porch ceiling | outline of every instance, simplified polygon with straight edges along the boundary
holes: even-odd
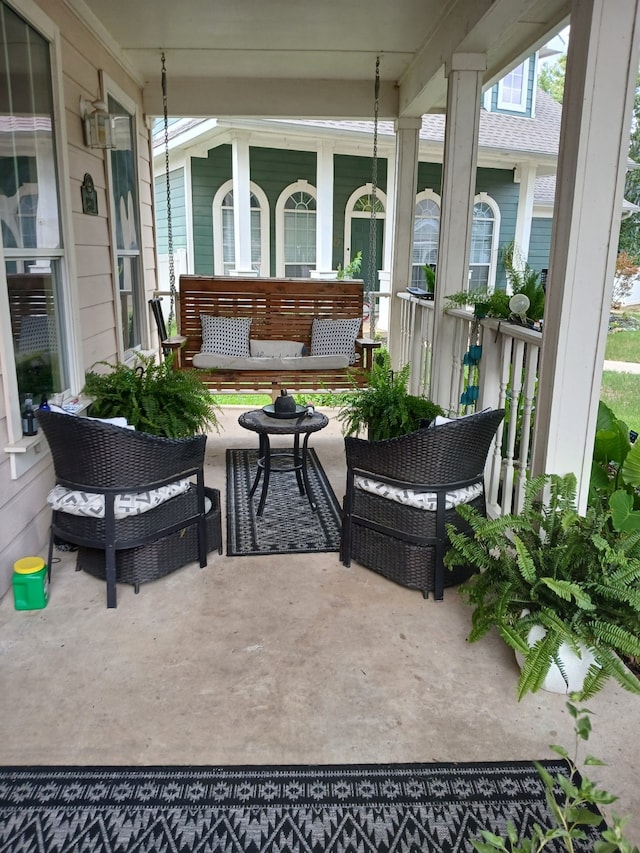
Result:
[[[533,48],[540,46],[566,22],[571,0],[369,0],[366,4],[359,0],[242,0],[134,0],[66,0],[67,4],[99,32],[144,86],[146,113],[161,114],[160,55],[165,50],[171,115],[255,116],[349,118],[369,117],[372,110],[372,81],[377,55],[381,57],[380,117],[415,116],[445,108],[444,63],[455,52],[481,52],[487,55],[486,83],[492,81]]]

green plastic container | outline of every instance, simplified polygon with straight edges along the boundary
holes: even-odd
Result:
[[[47,606],[49,590],[48,572],[47,567],[43,559],[39,557],[24,557],[14,563],[13,584],[15,610],[32,610],[41,609]]]

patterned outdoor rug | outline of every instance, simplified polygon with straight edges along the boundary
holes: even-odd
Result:
[[[256,514],[262,486],[262,479],[252,499],[248,495],[257,471],[257,450],[228,449],[226,453],[227,479],[227,555],[232,556],[338,551],[340,543],[341,511],[339,504],[314,449],[308,449],[307,473],[317,508],[313,513],[306,496],[300,495],[294,471],[271,473],[263,515],[259,519]]]
[[[478,838],[480,827],[503,834],[507,820],[513,820],[520,838],[528,836],[536,822],[546,828],[552,825],[541,781],[531,762],[497,764],[434,764],[268,767],[104,767],[86,768],[64,767],[0,768],[0,850],[40,853],[90,853],[144,851],[156,853],[216,853],[321,853],[427,851],[432,853],[474,850],[471,841]],[[550,773],[566,772],[566,766],[558,761],[543,761]],[[593,850],[593,838],[575,850]]]

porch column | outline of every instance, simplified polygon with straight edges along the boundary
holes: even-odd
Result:
[[[391,272],[391,289],[389,313],[389,331],[388,344],[393,370],[400,370],[401,334],[401,307],[394,295],[404,291],[411,281],[411,258],[413,239],[419,144],[419,134],[422,124],[422,118],[400,118],[395,123],[396,143],[393,186],[395,193],[393,205],[394,216],[391,223],[388,218],[385,224],[393,233]]]
[[[531,230],[534,202],[535,182],[537,170],[535,164],[523,163],[517,165],[514,171],[514,183],[519,184],[519,193],[514,240],[516,250],[514,256],[514,265],[518,268],[523,268],[529,253]]]
[[[571,11],[571,33],[568,51],[553,230],[548,280],[532,461],[532,473],[575,473],[578,481],[579,507],[583,512],[586,506],[621,213],[633,97],[637,80],[640,0],[617,0],[614,13],[608,0],[573,0]]]
[[[254,276],[258,274],[252,269],[251,258],[251,221],[249,144],[247,139],[234,139],[232,143],[232,170],[234,213],[234,229],[235,267],[230,273],[236,276]]]
[[[334,167],[334,153],[332,144],[321,144],[317,153],[317,169],[316,240],[316,269],[311,272],[311,278],[330,279],[336,279],[336,272],[332,269],[333,227]]]
[[[378,273],[380,293],[390,294],[391,288],[391,277],[393,245],[393,235],[392,224],[395,218],[395,204],[396,200],[395,185],[395,172],[387,166],[387,175],[384,236],[382,269]],[[389,335],[389,316],[391,296],[387,295],[379,299],[377,321],[377,330],[386,334],[388,341]]]
[[[459,406],[459,390],[458,379],[452,375],[455,322],[443,314],[447,295],[467,289],[471,240],[473,205],[476,187],[476,172],[480,109],[482,93],[482,74],[486,67],[486,56],[482,54],[453,54],[445,69],[448,78],[447,103],[443,160],[442,197],[434,309],[433,363],[430,396],[448,412],[457,413]]]

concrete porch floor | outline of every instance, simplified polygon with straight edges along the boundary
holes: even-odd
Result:
[[[573,750],[573,726],[562,696],[541,692],[517,702],[515,691],[518,671],[513,655],[496,635],[470,646],[466,641],[471,613],[452,588],[439,603],[397,585],[354,563],[349,570],[340,564],[337,553],[244,558],[212,555],[205,570],[193,564],[142,588],[137,596],[130,586],[118,586],[118,609],[107,611],[104,583],[75,570],[75,555],[64,555],[53,567],[51,598],[44,611],[15,611],[11,592],[0,602],[0,764],[273,764],[471,761],[551,758],[548,744],[559,743]],[[593,734],[585,750],[608,763],[588,773],[620,798],[613,811],[633,817],[627,835],[640,843],[640,788],[638,784],[640,699],[611,684],[586,704],[593,712]],[[238,409],[224,409],[220,435],[212,434],[208,440],[206,483],[221,490],[224,540],[225,448],[254,446],[256,437],[237,426]],[[345,488],[344,453],[339,423],[332,419],[328,428],[311,438],[340,502]]]

